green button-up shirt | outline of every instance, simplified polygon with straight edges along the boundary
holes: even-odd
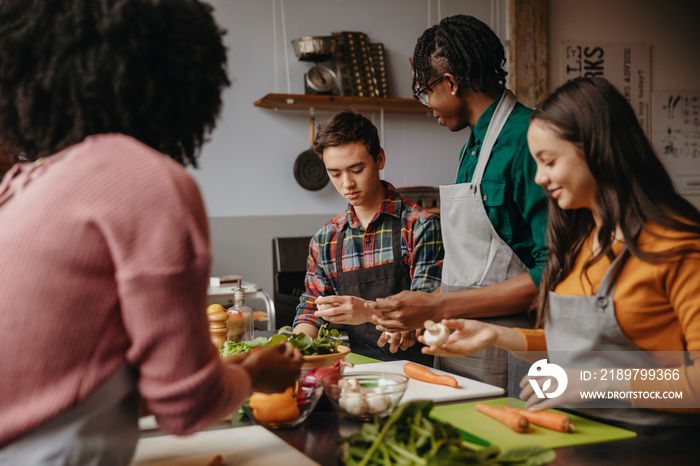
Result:
[[[544,190],[535,183],[536,164],[530,154],[527,143],[527,131],[532,110],[518,103],[507,120],[493,147],[492,152],[484,173],[481,186],[486,212],[491,222],[501,238],[506,242],[529,269],[529,273],[535,285],[539,286],[542,270],[546,260],[546,249],[545,236],[547,221],[547,210]],[[484,137],[500,98],[499,96],[483,113],[472,130],[468,143],[463,148],[456,183],[470,182],[474,174]]]

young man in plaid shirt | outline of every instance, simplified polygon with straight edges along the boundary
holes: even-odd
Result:
[[[300,299],[293,330],[316,337],[319,328],[325,322],[344,325],[353,352],[382,360],[408,359],[432,366],[432,356],[420,353],[420,344],[416,345],[415,331],[398,333],[392,336],[387,347],[384,343],[386,335],[378,346],[381,334],[372,322],[373,310],[364,306],[365,302],[389,296],[404,290],[432,292],[440,286],[443,250],[439,219],[410,200],[403,199],[390,183],[381,181],[379,172],[384,167],[386,156],[380,145],[376,127],[366,118],[354,112],[344,111],[338,113],[320,127],[314,143],[314,150],[323,160],[330,179],[338,192],[348,201],[347,209],[322,227],[311,240],[305,282],[305,292]]]

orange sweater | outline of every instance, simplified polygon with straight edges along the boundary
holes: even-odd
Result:
[[[681,380],[665,382],[653,381],[650,385],[638,380],[631,385],[631,390],[682,390],[685,398],[700,399],[700,254],[690,254],[670,262],[655,264],[630,256],[619,276],[613,298],[617,320],[621,328],[631,340],[643,350],[652,351],[690,351],[694,364],[680,368]],[[611,264],[605,257],[587,270],[588,281],[583,274],[583,267],[592,254],[592,235],[576,261],[575,267],[571,274],[556,287],[555,292],[560,295],[577,296],[594,294]],[[655,226],[653,230],[667,238],[660,238],[643,231],[638,239],[642,251],[657,252],[690,245],[700,250],[700,240],[678,239],[682,234]],[[520,329],[526,337],[528,351],[541,351],[546,349],[544,330],[534,330]],[[619,254],[623,243],[617,243],[612,247],[615,254]]]

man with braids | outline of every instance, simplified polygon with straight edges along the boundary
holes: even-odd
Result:
[[[209,337],[206,315],[206,290],[211,260],[206,213],[197,186],[183,165],[194,164],[205,134],[210,132],[221,108],[221,91],[228,83],[225,48],[210,7],[195,0],[1,0],[0,5],[0,153],[1,167],[15,161],[0,182],[0,357],[0,465],[126,465],[131,461],[138,436],[139,403],[154,414],[162,431],[184,435],[201,429],[235,411],[252,391],[280,391],[295,382],[301,366],[301,353],[286,344],[223,362]]]
[[[462,150],[455,184],[441,186],[441,223],[445,253],[441,289],[435,294],[403,292],[368,306],[381,310],[383,316],[375,319],[379,329],[390,332],[419,328],[427,318],[436,321],[455,317],[475,318],[505,326],[532,327],[535,321],[529,314],[537,295],[543,265],[546,257],[545,234],[547,216],[544,191],[534,183],[536,166],[529,154],[526,137],[531,110],[518,103],[512,93],[505,88],[504,49],[497,36],[482,22],[471,16],[458,15],[446,18],[423,34],[418,40],[413,57],[415,97],[430,107],[438,122],[452,131],[471,128],[469,140]],[[515,394],[520,377],[508,377],[508,354],[500,348],[490,348],[467,358],[436,358],[437,367],[504,388]]]

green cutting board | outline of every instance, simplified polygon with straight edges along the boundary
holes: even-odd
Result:
[[[375,359],[354,353],[350,353],[346,358],[346,361],[350,362],[354,364],[360,364],[373,363],[382,362],[379,360]]]
[[[463,403],[435,406],[431,412],[431,416],[438,419],[449,423],[465,431],[504,449],[535,444],[550,448],[554,448],[616,440],[635,437],[637,433],[577,416],[569,414],[577,428],[575,433],[562,433],[531,425],[529,433],[518,433],[496,420],[477,411],[475,407],[476,402]],[[506,404],[511,407],[524,408],[524,402],[518,399],[500,398],[480,402],[485,404],[500,407]]]

